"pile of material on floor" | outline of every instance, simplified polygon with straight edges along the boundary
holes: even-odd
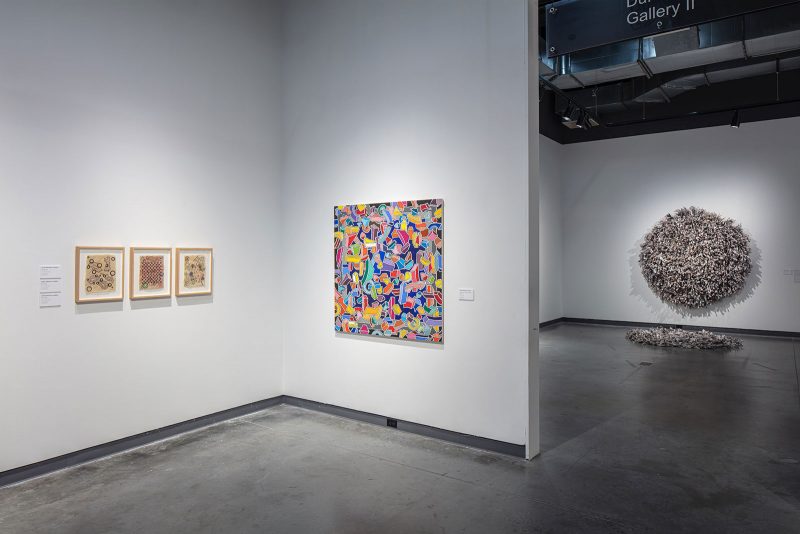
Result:
[[[649,329],[632,329],[627,332],[626,337],[629,341],[642,344],[664,347],[673,347],[704,350],[711,349],[723,349],[734,350],[741,349],[743,344],[740,339],[720,334],[716,334],[706,330],[696,331],[689,331],[681,329],[660,327]]]

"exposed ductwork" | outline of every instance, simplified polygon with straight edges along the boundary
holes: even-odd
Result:
[[[800,69],[800,2],[790,5],[658,35],[622,42],[552,58],[542,51],[540,65],[542,78],[564,97],[564,105],[571,101],[598,114],[621,112],[645,104],[664,104],[700,87]]]

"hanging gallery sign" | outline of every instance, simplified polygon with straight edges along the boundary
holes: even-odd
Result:
[[[388,337],[438,343],[443,343],[443,199],[419,200],[336,206],[333,211],[334,277],[334,327],[337,332]]]
[[[547,55],[553,57],[608,44],[676,30],[713,21],[794,3],[798,0],[564,0],[546,5],[545,9],[547,28]]]

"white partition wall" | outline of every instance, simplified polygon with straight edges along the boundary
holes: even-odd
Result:
[[[539,49],[538,26],[538,0],[527,0],[528,28],[533,30],[527,32],[528,48],[528,188],[528,223],[529,227],[528,244],[528,325],[527,400],[527,416],[526,457],[532,458],[540,454],[539,415],[539,345],[540,289],[539,285],[540,251],[539,213],[540,197],[540,170],[539,99]]]
[[[797,206],[800,195],[798,136],[799,118],[745,124],[739,129],[724,127],[668,133],[563,146],[562,173],[564,192],[564,310],[567,317],[686,324],[796,332],[800,329],[800,283],[795,282],[794,271],[800,270],[800,211]],[[738,221],[753,239],[756,268],[743,294],[713,307],[684,316],[664,304],[648,289],[637,263],[638,244],[653,224],[668,213],[687,206],[702,207]]]
[[[286,142],[284,204],[285,233],[281,247],[286,298],[284,340],[286,394],[517,444],[526,444],[528,413],[528,155],[526,2],[522,0],[372,0],[308,1],[287,3],[286,22]],[[445,203],[444,258],[445,340],[442,346],[334,334],[332,212],[336,204],[416,199],[443,198]],[[474,302],[459,301],[458,288],[474,288]]]
[[[280,13],[277,2],[244,0],[202,1],[3,1],[0,9],[0,222],[3,250],[0,272],[3,288],[0,304],[0,429],[0,471],[266,398],[282,393],[281,315],[280,230]],[[117,304],[73,304],[73,247],[77,245],[214,247],[216,268],[214,296],[132,302],[127,299]],[[66,281],[64,305],[60,308],[38,309],[38,265],[62,264]]]

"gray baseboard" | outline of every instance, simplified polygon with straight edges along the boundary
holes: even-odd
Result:
[[[67,468],[79,465],[165,439],[282,404],[295,406],[382,426],[389,426],[390,421],[399,430],[458,444],[517,457],[525,458],[525,446],[490,439],[456,432],[402,420],[396,420],[383,416],[294,397],[282,395],[203,416],[132,436],[127,437],[9,470],[0,473],[0,488]]]
[[[384,416],[298,398],[290,396],[284,396],[284,403],[290,405],[313,410],[381,426],[389,426],[390,421],[399,430],[466,446],[521,458],[525,458],[525,446],[457,432],[403,420],[389,418]]]
[[[542,321],[539,325],[540,329],[545,328],[559,324],[564,323],[566,319],[565,317],[560,317],[562,318],[559,318],[543,322]]]
[[[596,325],[615,326],[635,328],[676,327],[694,331],[701,330],[707,330],[720,333],[773,337],[792,338],[800,338],[800,332],[778,331],[769,330],[751,329],[732,328],[709,326],[682,325],[671,323],[659,323],[607,320],[564,317],[540,324],[540,328],[544,328],[561,324],[583,324]]]
[[[187,432],[269,408],[282,403],[283,396],[278,396],[196,418],[164,427],[73,452],[56,457],[6,471],[0,473],[0,487],[12,484],[85,463],[171,437]]]

